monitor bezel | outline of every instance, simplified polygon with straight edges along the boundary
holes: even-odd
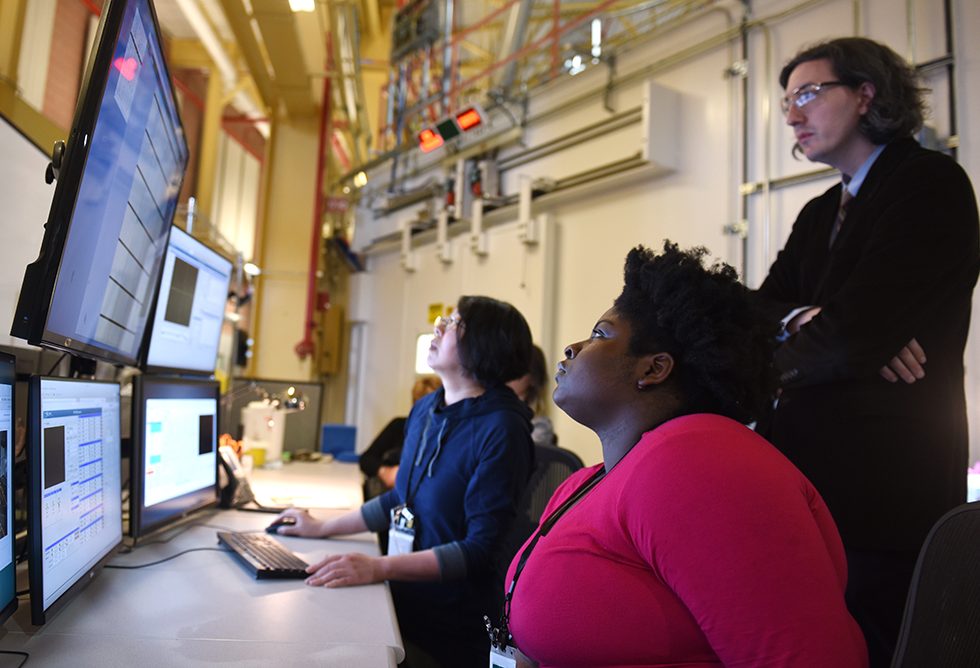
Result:
[[[16,357],[0,351],[0,384],[10,385],[11,391],[11,416],[12,428],[8,435],[8,450],[7,454],[10,473],[7,478],[7,499],[8,507],[12,507],[15,503],[13,473],[13,458],[15,454],[15,428],[13,424],[16,414],[16,394],[15,390],[16,374]],[[10,601],[0,609],[0,624],[8,619],[18,608],[18,600],[16,590],[16,543],[14,531],[13,513],[9,513],[8,533],[11,539],[10,541],[11,585],[12,596]]]
[[[69,603],[103,568],[108,561],[116,555],[123,543],[122,523],[120,521],[120,539],[106,551],[104,555],[77,577],[74,583],[45,609],[43,597],[43,566],[37,561],[43,558],[41,515],[41,499],[42,493],[40,439],[38,428],[41,423],[41,382],[50,380],[54,381],[92,384],[115,385],[121,398],[120,386],[118,382],[34,375],[30,379],[28,398],[27,450],[28,462],[28,569],[30,597],[31,621],[34,626],[43,625]],[[120,475],[122,449],[120,435]],[[121,409],[118,428],[121,433]],[[121,497],[121,486],[118,492]]]
[[[115,364],[138,366],[145,338],[132,356],[107,347],[79,341],[48,329],[48,322],[69,233],[91,145],[86,139],[94,132],[104,97],[116,44],[127,6],[136,0],[106,0],[80,87],[80,94],[59,170],[38,258],[27,266],[10,334],[29,343]],[[179,103],[166,58],[162,58],[161,64],[177,114],[176,120],[183,135],[183,127],[179,112]],[[163,37],[153,0],[146,0],[160,52],[164,53]],[[185,153],[181,173],[181,188],[189,162],[189,148]],[[156,269],[158,273],[162,270],[162,261]],[[169,242],[169,226],[165,242]],[[160,283],[158,274],[154,282]]]
[[[145,375],[133,377],[133,388],[131,434],[132,449],[130,475],[130,490],[129,535],[136,541],[179,522],[203,510],[217,506],[220,499],[218,468],[218,439],[221,404],[220,385],[218,381],[198,378],[181,378]],[[142,477],[145,463],[145,406],[147,383],[155,383],[163,386],[194,385],[203,388],[211,388],[215,402],[215,466],[213,487],[205,487],[178,497],[192,501],[193,505],[164,519],[143,525],[145,490]],[[213,492],[208,495],[209,488]]]
[[[227,261],[230,265],[228,286],[226,286],[226,294],[230,287],[236,264],[218,250],[176,225],[171,225],[171,233],[168,238],[167,246],[156,287],[154,301],[144,335],[140,368],[144,373],[153,374],[188,374],[209,377],[214,374],[217,364],[217,354],[220,347],[220,327],[215,349],[215,361],[211,368],[207,370],[190,367],[169,366],[149,363],[150,348],[154,332],[157,310],[159,306],[161,297],[164,269],[175,229],[187,236],[190,240]]]

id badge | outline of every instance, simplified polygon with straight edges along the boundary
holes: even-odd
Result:
[[[415,520],[414,515],[405,505],[401,504],[391,510],[391,521],[388,536],[388,555],[408,554],[414,551],[415,530],[414,525]]]
[[[517,668],[517,660],[515,650],[512,646],[506,644],[502,649],[491,644],[489,662],[489,668]]]

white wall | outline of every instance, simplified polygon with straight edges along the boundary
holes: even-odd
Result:
[[[677,135],[681,154],[675,171],[666,175],[614,179],[577,195],[536,199],[534,211],[549,213],[554,225],[538,246],[529,249],[518,240],[515,207],[496,215],[488,258],[478,258],[464,246],[465,236],[454,239],[451,266],[438,261],[432,233],[417,236],[418,271],[407,274],[400,266],[397,243],[375,243],[370,252],[371,281],[359,309],[367,323],[363,382],[360,388],[359,447],[363,448],[391,416],[407,412],[415,336],[427,328],[427,304],[454,301],[460,294],[482,293],[511,301],[525,313],[550,365],[557,363],[565,344],[584,338],[621,288],[623,258],[630,247],[640,243],[657,247],[665,237],[684,245],[705,245],[717,256],[742,270],[750,287],[759,284],[803,203],[833,183],[832,177],[749,197],[748,255],[743,257],[741,241],[724,233],[722,228],[739,218],[741,172],[740,82],[724,73],[741,54],[740,43],[715,47],[682,62],[654,69],[651,80],[680,94]],[[813,171],[817,166],[791,158],[792,136],[778,109],[778,70],[802,44],[851,33],[856,20],[862,34],[886,42],[901,54],[920,62],[942,55],[941,0],[914,0],[912,24],[906,23],[905,2],[831,0],[753,29],[749,41],[749,182]],[[980,2],[955,0],[959,158],[975,182],[980,184],[980,121],[968,112],[980,105],[980,44],[969,39],[980,25]],[[741,15],[716,11],[659,41],[620,56],[617,72],[620,76],[658,62],[729,27]],[[516,175],[559,176],[606,162],[622,154],[622,132],[604,149],[595,143],[524,165],[504,175],[505,193],[516,192]],[[526,139],[531,146],[609,117],[599,98],[530,124]],[[604,67],[537,94],[531,101],[531,118],[561,101],[605,82]],[[595,436],[553,408],[551,412],[561,444],[577,452],[587,462],[597,461],[601,453]],[[970,418],[977,413],[980,375],[971,372],[980,362],[980,341],[974,334],[967,353]],[[392,231],[416,217],[419,204],[386,217],[358,219],[364,230]],[[640,80],[618,87],[610,100],[618,113],[639,104],[644,82]],[[940,135],[947,133],[944,80],[930,78]],[[799,2],[753,1],[753,18],[762,19],[795,7]],[[974,452],[980,451],[980,422],[973,421]],[[428,170],[414,181],[443,177],[438,170]],[[522,149],[518,147],[501,151],[502,159]],[[765,123],[766,100],[772,111],[768,127]],[[413,156],[408,166],[425,161]]]
[[[252,259],[254,254],[257,207],[257,194],[260,190],[261,162],[226,133],[222,132],[219,136],[218,175],[211,219],[218,230],[248,260]]]

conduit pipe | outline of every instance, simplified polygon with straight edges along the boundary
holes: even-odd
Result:
[[[304,323],[303,338],[294,346],[294,351],[301,360],[314,353],[315,347],[313,336],[315,327],[314,314],[316,307],[316,282],[322,234],[323,186],[323,175],[325,170],[327,138],[330,133],[331,109],[331,76],[324,76],[323,82],[321,114],[319,130],[313,218],[311,228],[306,307]],[[331,37],[328,33],[326,73],[331,73],[333,64]]]

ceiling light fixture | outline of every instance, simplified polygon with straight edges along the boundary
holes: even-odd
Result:
[[[289,0],[289,4],[292,11],[296,13],[303,12],[311,12],[315,11],[315,0]]]

